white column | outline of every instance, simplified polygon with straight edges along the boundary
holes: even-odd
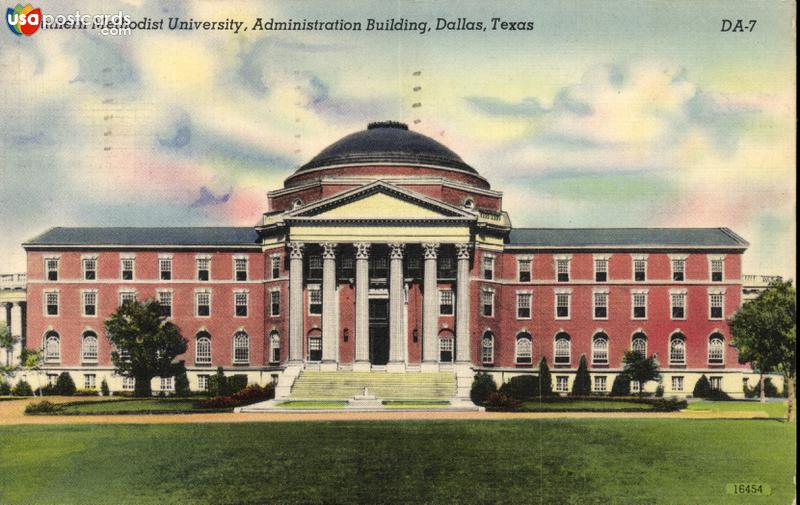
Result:
[[[470,314],[469,272],[470,244],[456,244],[457,252],[456,306],[456,361],[464,363],[471,363],[470,351],[471,347],[469,328]]]
[[[323,249],[322,310],[322,360],[324,364],[335,365],[338,360],[336,353],[338,334],[338,316],[336,308],[336,270],[335,257],[336,243],[321,243]]]
[[[355,357],[354,370],[370,370],[369,360],[369,268],[368,263],[370,244],[361,242],[354,244],[355,252]]]
[[[438,311],[437,262],[437,255],[439,244],[433,243],[422,244],[424,252],[423,306],[423,363],[428,367],[435,366],[438,361],[437,329]]]
[[[404,352],[403,315],[404,305],[403,254],[404,244],[396,243],[389,245],[391,250],[390,255],[389,292],[389,322],[390,328],[389,341],[389,365],[386,370],[398,371],[404,370]]]
[[[287,245],[290,249],[289,282],[289,362],[296,364],[303,361],[303,338],[304,326],[303,309],[304,305],[303,286],[303,243],[295,242],[291,242]]]

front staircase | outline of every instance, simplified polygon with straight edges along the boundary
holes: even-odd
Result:
[[[291,388],[289,399],[294,400],[346,400],[363,393],[365,386],[371,394],[383,400],[437,400],[448,401],[456,397],[456,376],[451,372],[427,372],[405,373],[333,371],[328,372],[302,370]]]

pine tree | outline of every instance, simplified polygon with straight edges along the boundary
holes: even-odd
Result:
[[[591,380],[585,355],[581,355],[581,356],[572,389],[572,396],[589,396],[591,392]]]
[[[63,372],[58,376],[55,388],[55,393],[59,395],[66,396],[73,396],[76,390],[76,386],[71,376],[68,372]]]
[[[552,379],[550,371],[545,358],[542,357],[539,364],[539,380],[540,394],[543,396],[552,396],[553,392],[552,385]]]

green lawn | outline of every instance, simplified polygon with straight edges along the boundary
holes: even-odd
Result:
[[[163,413],[196,412],[200,409],[195,409],[195,400],[189,399],[160,399],[154,398],[152,399],[108,400],[64,405],[62,413],[67,414],[100,414],[105,415],[112,414],[129,413],[140,414]],[[210,409],[202,409],[204,413]],[[223,409],[227,412],[232,409]]]
[[[329,409],[344,408],[346,403],[345,401],[340,401],[333,400],[329,401],[288,401],[278,404],[277,407],[299,409]]]
[[[697,411],[728,412],[765,412],[769,417],[782,418],[786,417],[788,404],[785,401],[779,402],[772,401],[764,403],[756,401],[699,401],[689,403],[687,410]]]
[[[792,497],[797,425],[770,420],[578,419],[568,420],[340,422],[144,425],[45,425],[0,427],[0,504],[114,504],[381,503],[494,504],[516,503],[632,505],[790,504]],[[759,482],[771,486],[772,496],[743,497],[725,494],[726,483]]]
[[[394,400],[390,401],[384,401],[383,404],[386,408],[438,408],[447,407],[450,402],[448,401],[442,401],[432,400],[428,401],[422,400]]]
[[[521,412],[540,412],[555,411],[559,412],[582,411],[604,411],[608,412],[627,411],[650,411],[654,409],[651,404],[626,401],[603,401],[581,400],[574,401],[568,401],[546,402],[532,401],[524,402],[517,410]]]

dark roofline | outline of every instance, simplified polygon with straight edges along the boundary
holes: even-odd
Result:
[[[615,242],[611,241],[596,241],[578,244],[570,244],[568,240],[561,242],[556,241],[546,243],[506,242],[505,247],[511,249],[521,249],[574,250],[578,249],[631,250],[641,249],[678,250],[745,250],[750,246],[749,242],[728,228],[724,227],[673,227],[667,228],[637,227],[623,228],[513,228],[510,233],[531,232],[541,231],[547,233],[560,232],[571,233],[584,231],[588,233],[608,232],[612,233],[616,231],[631,232],[639,231],[656,232],[662,231],[667,232],[695,231],[717,232],[730,239],[732,243],[705,244],[688,240],[684,243],[644,240]]]
[[[152,249],[171,248],[194,249],[222,248],[229,249],[260,249],[261,245],[256,227],[245,227],[53,227],[21,244],[24,249],[81,248],[113,248]],[[129,231],[133,234],[146,234],[145,238],[135,237],[131,240],[106,239],[93,237],[84,240],[79,237],[81,233],[92,235],[102,231],[119,233]],[[169,233],[178,230],[182,233],[194,231],[198,232],[198,240],[170,239]],[[233,233],[235,236],[214,236],[214,232]],[[235,234],[249,234],[246,240],[236,237]],[[60,232],[72,233],[76,235],[59,236]],[[212,234],[204,237],[203,232]],[[56,234],[55,238],[47,237]]]

